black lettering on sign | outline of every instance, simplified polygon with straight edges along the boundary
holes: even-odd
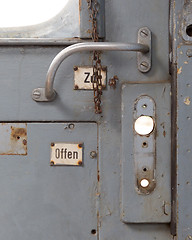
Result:
[[[72,152],[70,151],[68,151],[68,159],[71,159],[72,157]]]
[[[73,154],[73,159],[78,159],[78,152],[74,151]]]
[[[86,79],[85,77],[84,83],[90,83],[90,81],[88,79],[90,75],[90,72],[84,72],[85,76],[86,74]]]
[[[73,151],[73,152],[68,150],[67,148],[63,149],[65,148],[58,149],[60,148],[56,148],[55,151],[55,156],[58,160],[59,158],[64,159],[78,159],[79,155],[78,157],[78,153],[77,151]]]
[[[60,149],[58,147],[55,151],[55,156],[58,160],[60,157]]]

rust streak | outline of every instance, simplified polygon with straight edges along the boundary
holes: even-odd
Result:
[[[97,177],[98,183],[100,180],[100,171],[98,170]]]
[[[164,129],[163,134],[163,136],[166,137],[166,131]]]
[[[79,11],[83,10],[82,9],[82,0],[79,0]]]

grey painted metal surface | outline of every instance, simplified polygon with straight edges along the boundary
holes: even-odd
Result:
[[[191,157],[191,86],[191,47],[192,41],[191,36],[187,35],[186,29],[191,23],[191,1],[184,1],[180,0],[178,1],[173,1],[173,29],[172,33],[173,47],[173,54],[172,63],[175,74],[174,76],[176,97],[174,98],[175,110],[175,129],[177,129],[176,136],[177,139],[175,153],[175,173],[176,171],[174,182],[174,203],[173,207],[176,224],[176,239],[180,240],[192,238],[192,231],[191,227],[192,217],[191,197],[192,193],[191,180],[191,170],[192,166],[190,161]]]
[[[191,71],[191,66],[192,62],[191,58],[186,55],[187,49],[192,49],[191,46],[182,46],[178,48],[177,54],[178,58],[177,75],[178,93],[177,91],[178,103],[177,111],[178,117],[177,123],[178,129],[177,135],[178,139],[177,152],[177,204],[178,208],[177,211],[177,215],[178,227],[177,225],[178,233],[178,240],[186,239],[190,239],[192,236],[192,215],[191,213],[192,209],[190,200],[192,195],[191,178],[192,174],[191,173],[192,166],[191,161],[191,150],[192,152],[191,143],[191,121],[192,117],[191,104],[191,97],[192,93],[191,86],[192,88]]]
[[[124,222],[139,223],[150,223],[154,222],[158,223],[163,222],[170,222],[171,198],[170,192],[171,186],[171,180],[170,176],[171,168],[171,151],[170,147],[171,141],[171,133],[170,129],[171,123],[170,104],[170,83],[164,84],[124,84],[122,87],[122,155],[121,159],[122,171],[122,208],[121,217]],[[139,137],[135,132],[134,128],[135,110],[135,103],[141,96],[148,96],[152,98],[155,104],[155,116],[151,112],[146,115],[154,116],[155,124],[155,139],[151,139],[150,135],[147,137],[143,136],[144,140],[137,141]],[[142,141],[149,141],[149,149],[152,144],[156,145],[155,161],[152,165],[156,164],[155,175],[155,181],[151,186],[151,191],[146,194],[139,193],[137,189],[138,187],[136,183],[140,180],[144,167],[153,173],[153,167],[150,168],[151,161],[150,156],[146,155],[147,148],[144,149],[144,153],[139,150],[142,146]],[[153,178],[146,177],[150,182],[154,181]],[[137,167],[139,164],[141,165],[139,169],[138,171]]]
[[[63,48],[58,46],[50,47],[44,46],[0,47],[0,75],[1,80],[0,97],[1,101],[0,108],[0,122],[7,122],[29,121],[27,128],[28,138],[28,156],[0,156],[1,172],[1,215],[0,219],[1,225],[1,240],[30,239],[86,239],[112,240],[116,239],[127,240],[165,240],[172,239],[169,224],[128,224],[121,221],[120,207],[121,203],[121,167],[120,163],[121,149],[121,84],[147,83],[152,85],[156,83],[166,83],[170,80],[169,69],[168,12],[169,4],[167,0],[156,1],[152,0],[105,0],[106,41],[113,42],[136,42],[138,30],[145,25],[153,32],[152,55],[152,68],[149,72],[144,74],[138,71],[137,67],[136,53],[110,52],[102,53],[102,62],[107,68],[107,79],[117,75],[119,80],[115,89],[107,87],[102,96],[103,115],[94,115],[93,91],[73,91],[73,65],[90,66],[92,53],[79,53],[67,59],[59,68],[56,77],[55,86],[59,96],[54,102],[46,103],[36,103],[31,98],[31,91],[35,88],[44,86],[47,70],[52,60]],[[66,136],[73,141],[85,141],[88,150],[85,160],[89,164],[81,167],[49,167],[50,153],[50,141],[65,141]],[[82,123],[82,129],[76,132],[68,129],[63,132],[63,123],[57,122],[98,122],[98,133],[95,124]],[[98,151],[98,159],[90,158],[90,151]],[[68,214],[71,206],[75,204],[74,215]],[[89,234],[92,229],[97,229],[97,235]],[[97,177],[96,184],[93,188],[93,182],[89,180]],[[162,149],[161,158],[167,157]],[[91,205],[92,201],[97,199],[97,204]],[[76,194],[75,199],[69,190]],[[63,212],[68,216],[63,219]],[[79,198],[83,205],[79,206]],[[93,148],[98,144],[98,150]],[[70,222],[66,222],[69,216]],[[74,180],[68,182],[69,178]],[[70,205],[66,203],[69,199]]]
[[[28,147],[28,154],[25,156],[14,156],[0,155],[0,186],[1,190],[0,201],[1,202],[0,209],[0,238],[4,240],[23,239],[33,240],[36,239],[48,240],[73,239],[97,239],[97,235],[90,232],[94,229],[97,229],[97,158],[90,159],[90,152],[94,150],[97,151],[97,123],[74,123],[74,128],[70,129],[68,123],[56,123],[52,124],[38,123],[27,123]],[[55,141],[58,142],[74,142],[79,141],[84,143],[84,166],[70,166],[64,167],[56,166],[51,167],[49,163],[50,159],[50,144]]]

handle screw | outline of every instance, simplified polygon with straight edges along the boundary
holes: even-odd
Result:
[[[148,36],[148,32],[147,29],[142,29],[140,32],[140,36],[143,37],[147,37]]]
[[[148,63],[144,61],[145,62],[141,62],[140,66],[141,70],[145,71],[149,69],[149,64]]]
[[[37,90],[36,89],[33,93],[33,97],[36,99],[39,99],[41,97],[41,93]]]

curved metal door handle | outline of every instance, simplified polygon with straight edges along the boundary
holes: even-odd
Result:
[[[46,102],[54,100],[56,96],[56,92],[53,88],[54,79],[57,71],[62,62],[69,56],[77,52],[98,50],[99,51],[132,51],[139,52],[138,59],[138,69],[142,72],[148,72],[151,67],[151,31],[147,28],[141,28],[138,33],[138,43],[124,43],[102,42],[92,42],[75,44],[65,48],[59,53],[56,56],[53,60],[48,70],[46,79],[45,88],[38,88],[33,90],[32,96],[33,100],[42,102]],[[143,29],[148,30],[148,35],[141,35]],[[146,63],[142,66],[142,65],[143,63]]]

